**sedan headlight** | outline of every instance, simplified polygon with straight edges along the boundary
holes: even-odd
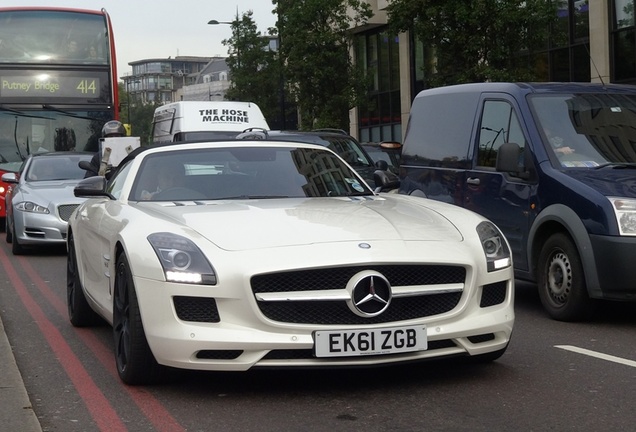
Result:
[[[163,232],[151,234],[147,238],[157,255],[162,266],[167,281],[171,282],[207,285],[216,285],[216,276],[212,267],[199,248],[193,242],[186,238],[172,233]]]
[[[503,235],[495,225],[491,222],[484,221],[477,226],[477,230],[487,262],[487,268],[488,272],[502,269],[510,266],[512,262],[509,248]]]
[[[28,212],[34,213],[49,214],[49,211],[47,207],[44,207],[32,202],[26,201],[25,201],[16,205],[16,209],[23,211]]]
[[[613,207],[618,225],[620,234],[626,236],[636,236],[636,200],[616,197],[608,197]]]

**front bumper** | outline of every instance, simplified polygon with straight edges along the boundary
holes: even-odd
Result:
[[[479,355],[502,350],[508,345],[514,324],[514,285],[511,268],[489,275],[493,282],[471,287],[466,286],[455,308],[443,313],[397,322],[387,322],[371,324],[311,324],[274,321],[263,314],[254,295],[242,296],[239,290],[217,286],[198,286],[175,284],[137,277],[135,281],[145,333],[150,347],[157,361],[161,364],[177,368],[228,371],[241,371],[256,367],[329,367],[366,366],[422,360],[457,355]],[[315,330],[347,330],[365,328],[381,328],[421,324],[427,327],[428,350],[384,355],[318,358],[313,355],[314,341],[312,334]],[[181,298],[188,298],[199,305],[198,312],[191,315],[199,317],[197,322],[184,320],[178,304]],[[483,304],[484,287],[496,286],[503,290],[498,304]]]
[[[592,248],[595,259],[596,268],[600,289],[600,293],[591,286],[593,295],[595,291],[598,293],[595,297],[611,300],[629,300],[636,301],[636,266],[634,266],[634,258],[636,255],[636,237],[618,237],[591,235]]]

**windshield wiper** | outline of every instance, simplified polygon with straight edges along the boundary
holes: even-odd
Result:
[[[620,162],[608,162],[595,167],[593,168],[596,169],[600,169],[608,167],[615,168],[636,168],[636,163]]]
[[[1,105],[0,106],[0,111],[3,111],[9,113],[14,114],[17,116],[31,118],[50,120],[50,118],[48,117],[38,115],[34,115],[19,111],[13,109],[7,108]]]
[[[83,116],[78,115],[74,113],[59,109],[60,108],[52,107],[54,106],[44,104],[42,107],[43,109],[48,110],[59,113],[74,118],[93,121],[97,121],[101,120],[99,118]]]

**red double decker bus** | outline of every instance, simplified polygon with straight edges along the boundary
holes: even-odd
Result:
[[[6,172],[17,171],[28,154],[38,152],[76,150],[97,151],[102,127],[105,122],[118,118],[118,102],[115,45],[110,17],[104,9],[100,11],[45,7],[0,7],[0,176]],[[5,217],[5,195],[8,185],[0,180],[0,219]]]

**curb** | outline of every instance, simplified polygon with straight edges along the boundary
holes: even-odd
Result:
[[[41,432],[42,428],[32,406],[21,375],[16,363],[14,355],[3,326],[2,321],[0,317],[0,423],[2,430],[7,430],[25,432]]]

